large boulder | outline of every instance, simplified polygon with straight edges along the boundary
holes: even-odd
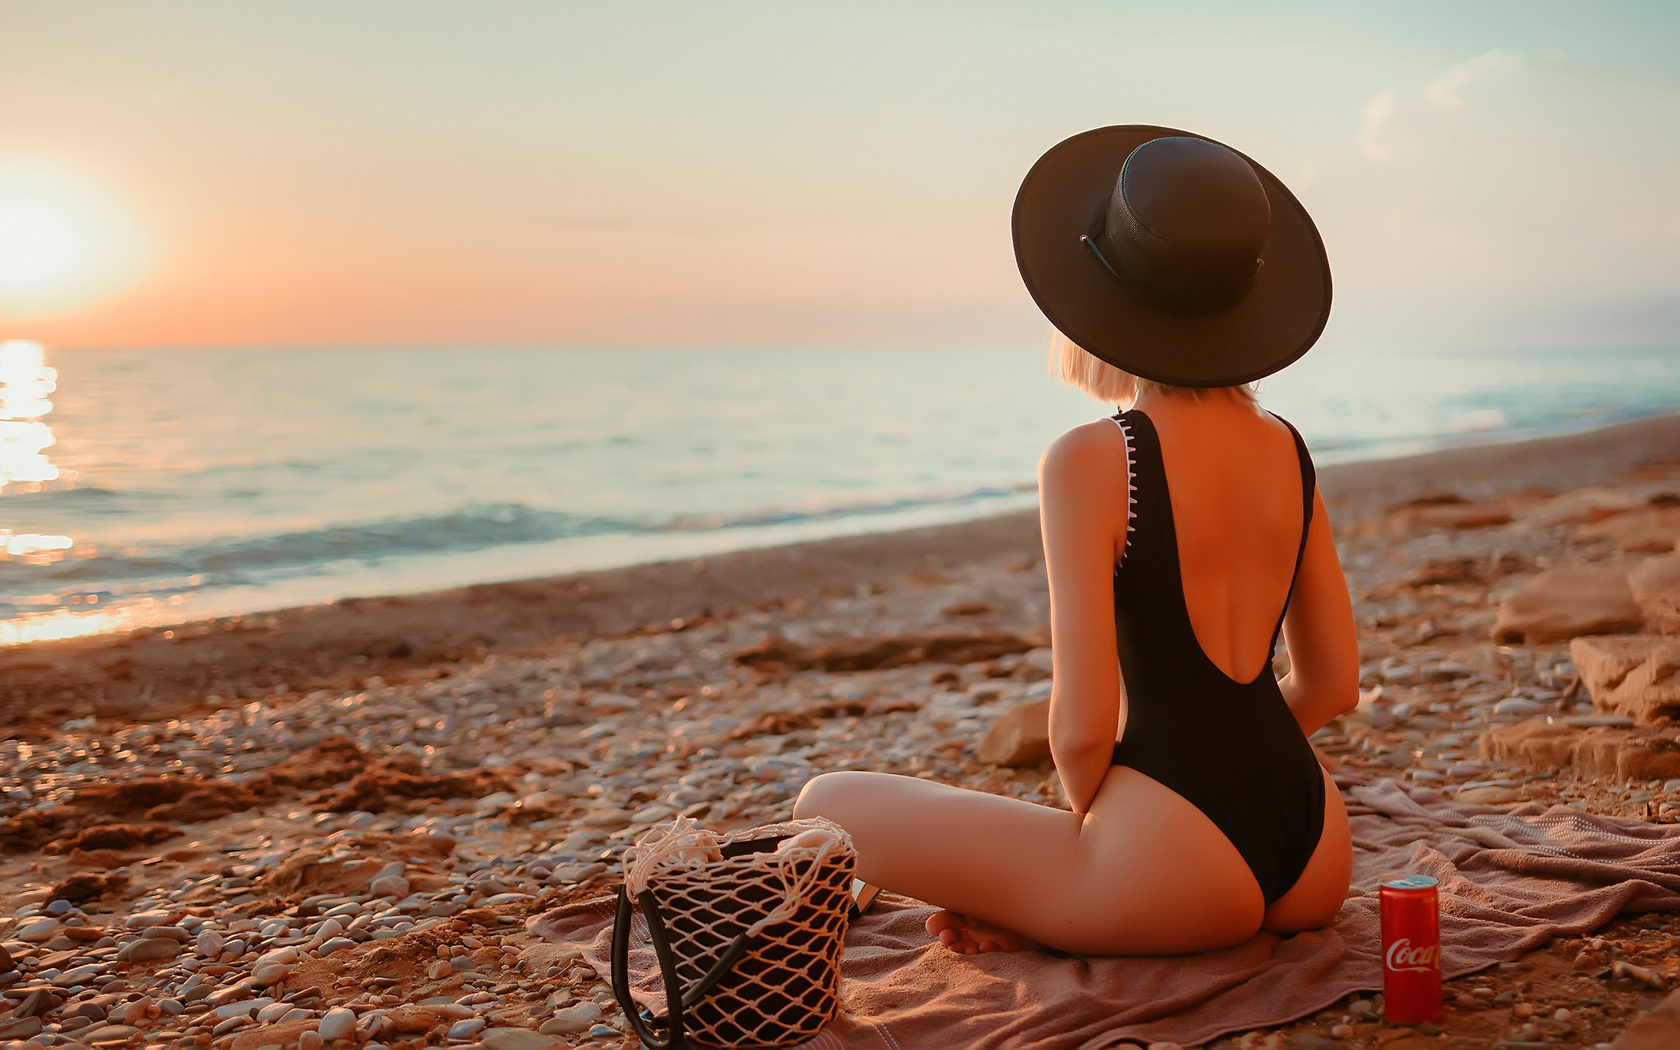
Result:
[[[1570,645],[1571,658],[1596,707],[1607,712],[1624,715],[1639,722],[1650,723],[1659,718],[1680,718],[1680,639],[1650,635],[1578,637]]]
[[[976,754],[981,761],[993,764],[1016,767],[1036,765],[1050,758],[1049,727],[1049,699],[1017,704],[1002,715],[977,745]]]
[[[1661,634],[1680,635],[1680,555],[1669,554],[1661,557],[1647,559],[1629,575],[1630,591],[1645,615],[1647,627]]]
[[[1680,538],[1680,507],[1658,506],[1619,515],[1578,529],[1573,537],[1579,542],[1610,542],[1623,552],[1672,552]]]
[[[1501,603],[1493,633],[1496,641],[1535,644],[1595,634],[1612,634],[1636,630],[1643,624],[1643,614],[1629,590],[1626,568],[1611,565],[1547,570],[1529,581]]]
[[[1666,780],[1680,776],[1680,741],[1645,727],[1630,729],[1598,726],[1579,728],[1563,723],[1534,720],[1492,728],[1481,736],[1479,746],[1482,757],[1488,761],[1545,770],[1571,769],[1581,775],[1610,777],[1630,781]]]

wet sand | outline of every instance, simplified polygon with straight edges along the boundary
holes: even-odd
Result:
[[[1014,515],[956,525],[402,598],[368,600],[0,651],[0,948],[0,1046],[13,1039],[106,1046],[316,1047],[322,1024],[353,1046],[472,1045],[497,1028],[541,1028],[559,1045],[623,1045],[622,1026],[601,979],[572,954],[524,935],[523,918],[558,901],[611,887],[617,851],[652,823],[685,812],[724,827],[780,818],[807,777],[834,768],[885,768],[1057,804],[1052,769],[982,764],[974,746],[1004,711],[1048,694],[1047,599],[1035,517]],[[1569,665],[1567,641],[1503,646],[1490,637],[1500,600],[1549,565],[1628,562],[1612,542],[1585,540],[1569,511],[1589,488],[1632,508],[1680,500],[1680,415],[1573,436],[1323,469],[1319,475],[1356,601],[1367,703],[1314,738],[1327,760],[1486,801],[1536,799],[1667,823],[1680,817],[1680,784],[1536,767],[1479,746],[1486,735],[1539,718],[1598,718]],[[1445,1030],[1467,1047],[1528,1038],[1589,1044],[1613,1036],[1680,975],[1672,950],[1680,922],[1659,916],[1620,920],[1597,937],[1562,940],[1509,968],[1452,982]],[[1366,998],[1268,1034],[1370,1047],[1403,1035],[1377,1021]]]

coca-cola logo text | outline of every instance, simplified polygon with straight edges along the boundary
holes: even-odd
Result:
[[[1413,947],[1408,938],[1401,938],[1390,944],[1385,954],[1385,968],[1392,971],[1425,972],[1440,970],[1439,945]]]

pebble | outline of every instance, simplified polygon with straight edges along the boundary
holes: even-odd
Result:
[[[127,961],[144,961],[173,959],[181,953],[181,944],[173,938],[148,938],[132,942],[117,952],[117,959]]]
[[[319,1031],[307,1030],[299,1035],[298,1050],[323,1050],[325,1041]]]
[[[0,1021],[0,1039],[28,1039],[40,1033],[43,1027],[43,1023],[39,1017],[27,1017],[6,1021]]]
[[[225,939],[219,934],[212,930],[205,930],[199,933],[195,941],[195,946],[198,954],[207,958],[213,958],[217,956],[225,943]]]
[[[323,958],[342,950],[355,947],[358,942],[348,937],[336,936],[321,944],[318,950],[319,954]]]
[[[410,884],[406,878],[399,874],[397,875],[380,875],[369,882],[368,892],[377,897],[400,898],[408,896],[410,892]]]
[[[543,1050],[560,1045],[559,1041],[537,1031],[521,1028],[487,1028],[479,1034],[480,1045],[491,1050]]]
[[[1513,696],[1500,701],[1494,705],[1494,715],[1499,716],[1526,717],[1544,712],[1547,708],[1546,704],[1520,696]]]
[[[170,921],[170,913],[165,911],[145,911],[128,916],[124,923],[125,929],[136,930],[148,927],[164,925]]]
[[[437,960],[427,967],[427,977],[431,980],[441,980],[449,976],[453,971],[452,963],[448,960]]]
[[[13,935],[16,940],[32,943],[41,943],[51,939],[58,931],[60,924],[58,919],[48,917],[28,921],[17,928]]]
[[[81,1041],[88,1045],[105,1042],[124,1041],[140,1034],[141,1030],[137,1027],[129,1025],[110,1024],[88,1030],[81,1034]]]
[[[599,1004],[592,1002],[585,1002],[575,1006],[556,1010],[552,1017],[539,1028],[540,1033],[553,1035],[570,1034],[583,1031],[602,1017],[602,1010]]]
[[[592,1037],[613,1036],[618,1034],[618,1030],[610,1025],[604,1024],[596,1024],[589,1030],[587,1034]]]
[[[321,1020],[316,1030],[323,1041],[328,1042],[347,1036],[354,1029],[357,1019],[354,1012],[344,1007],[335,1007],[328,1010]]]
[[[453,1023],[449,1029],[447,1035],[449,1039],[468,1039],[476,1034],[488,1024],[485,1018],[474,1017],[460,1020]]]

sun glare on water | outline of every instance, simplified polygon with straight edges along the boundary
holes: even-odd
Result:
[[[142,240],[130,216],[103,189],[75,172],[36,160],[0,159],[0,315],[22,317],[60,313],[84,306],[130,283],[143,268]]]

